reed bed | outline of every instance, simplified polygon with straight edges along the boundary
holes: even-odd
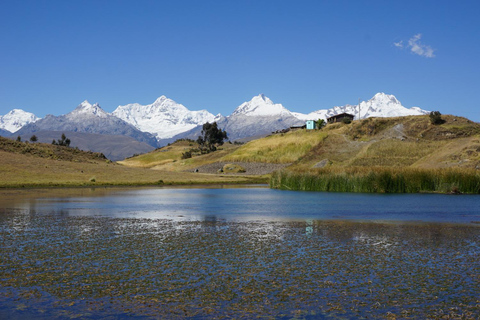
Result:
[[[274,172],[270,177],[270,188],[289,190],[314,191],[346,192],[375,193],[419,193],[423,192],[442,193],[461,193],[480,194],[480,174],[477,170],[461,169],[434,169],[400,168],[368,168],[354,167],[349,169],[329,168],[305,172],[298,172],[285,170]]]

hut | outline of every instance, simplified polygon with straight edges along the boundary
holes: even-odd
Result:
[[[331,124],[332,123],[340,122],[345,121],[353,121],[354,117],[354,115],[346,113],[341,113],[328,118],[327,119],[327,123]]]
[[[318,128],[317,126],[317,122],[313,120],[307,120],[306,123],[306,129],[309,130],[313,130]]]

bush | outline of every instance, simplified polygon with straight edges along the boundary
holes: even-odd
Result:
[[[54,145],[65,146],[69,147],[71,142],[70,139],[66,138],[65,134],[63,132],[60,140],[59,138],[57,141],[53,140],[52,143]]]
[[[182,154],[181,159],[187,159],[192,158],[192,151],[190,150],[188,151],[187,151],[183,153]]]
[[[433,111],[429,114],[430,122],[434,125],[436,125],[444,123],[444,121],[441,117],[441,113],[438,111]]]
[[[324,126],[325,128],[326,122],[324,119],[320,119],[318,120],[317,121],[317,127],[318,129],[322,129]]]
[[[36,135],[32,135],[30,138],[31,143],[32,142],[34,142],[38,141],[38,139]]]
[[[342,119],[342,123],[346,124],[350,124],[352,122],[350,118],[345,117],[345,118]]]

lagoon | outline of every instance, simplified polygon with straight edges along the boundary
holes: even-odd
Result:
[[[278,191],[259,186],[243,187],[218,186],[202,188],[120,188],[17,190],[1,191],[0,210],[0,258],[0,318],[117,318],[247,318],[258,317],[322,319],[327,318],[438,318],[448,315],[475,319],[480,316],[480,196],[424,194],[390,195]]]

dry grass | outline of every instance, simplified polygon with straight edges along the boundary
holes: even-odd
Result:
[[[142,168],[131,168],[106,161],[100,161],[95,163],[62,161],[0,151],[0,172],[1,180],[0,187],[29,187],[52,186],[90,186],[113,185],[148,185],[181,184],[205,184],[228,183],[249,183],[258,181],[248,177],[212,175],[184,172],[171,172],[159,171]]]
[[[296,169],[308,170],[320,161],[325,160],[332,166],[337,167],[363,166],[368,167],[400,167],[445,168],[458,167],[474,169],[480,167],[480,144],[479,139],[480,125],[463,118],[448,116],[443,116],[446,121],[443,125],[431,125],[427,116],[409,116],[411,117],[388,118],[371,118],[346,125],[327,126],[328,137],[311,150],[303,159],[295,164]]]
[[[217,162],[253,162],[287,164],[294,163],[289,168],[292,172],[310,174],[313,166],[319,162],[327,164],[326,169],[362,175],[361,170],[373,171],[387,168],[418,168],[422,169],[453,168],[476,169],[480,168],[480,125],[463,118],[448,116],[442,116],[446,121],[441,125],[431,125],[427,116],[413,116],[398,118],[372,118],[354,122],[348,125],[340,124],[329,125],[320,131],[312,131],[300,130],[283,134],[278,134],[252,141],[242,146],[225,144],[215,152],[203,155],[196,154],[191,158],[182,160],[182,153],[197,148],[196,143],[189,141],[179,141],[171,145],[146,154],[121,161],[119,165],[106,160],[97,154],[83,152],[69,148],[61,148],[49,145],[20,143],[10,140],[0,140],[0,171],[3,187],[47,185],[131,185],[173,183],[179,184],[218,183],[246,183],[266,178],[240,176],[204,175],[193,172],[195,168]]]
[[[356,156],[350,163],[353,166],[375,166],[398,167],[406,167],[412,165],[416,162],[443,147],[446,143],[442,141],[434,141],[428,142],[422,141],[418,142],[408,141],[402,141],[394,139],[390,139],[388,140],[383,140],[371,143],[365,148],[365,152]]]
[[[173,144],[156,150],[148,153],[133,157],[117,162],[130,167],[147,168],[151,168],[159,165],[163,165],[181,159],[183,153],[184,153],[192,148],[196,148],[197,144],[193,142],[185,141],[178,141]]]
[[[313,131],[299,130],[283,134],[276,134],[265,138],[252,141],[246,144],[237,150],[224,157],[223,161],[242,162],[251,162],[274,163],[284,164],[294,162],[306,155],[311,149],[327,137],[327,133],[322,131]]]

